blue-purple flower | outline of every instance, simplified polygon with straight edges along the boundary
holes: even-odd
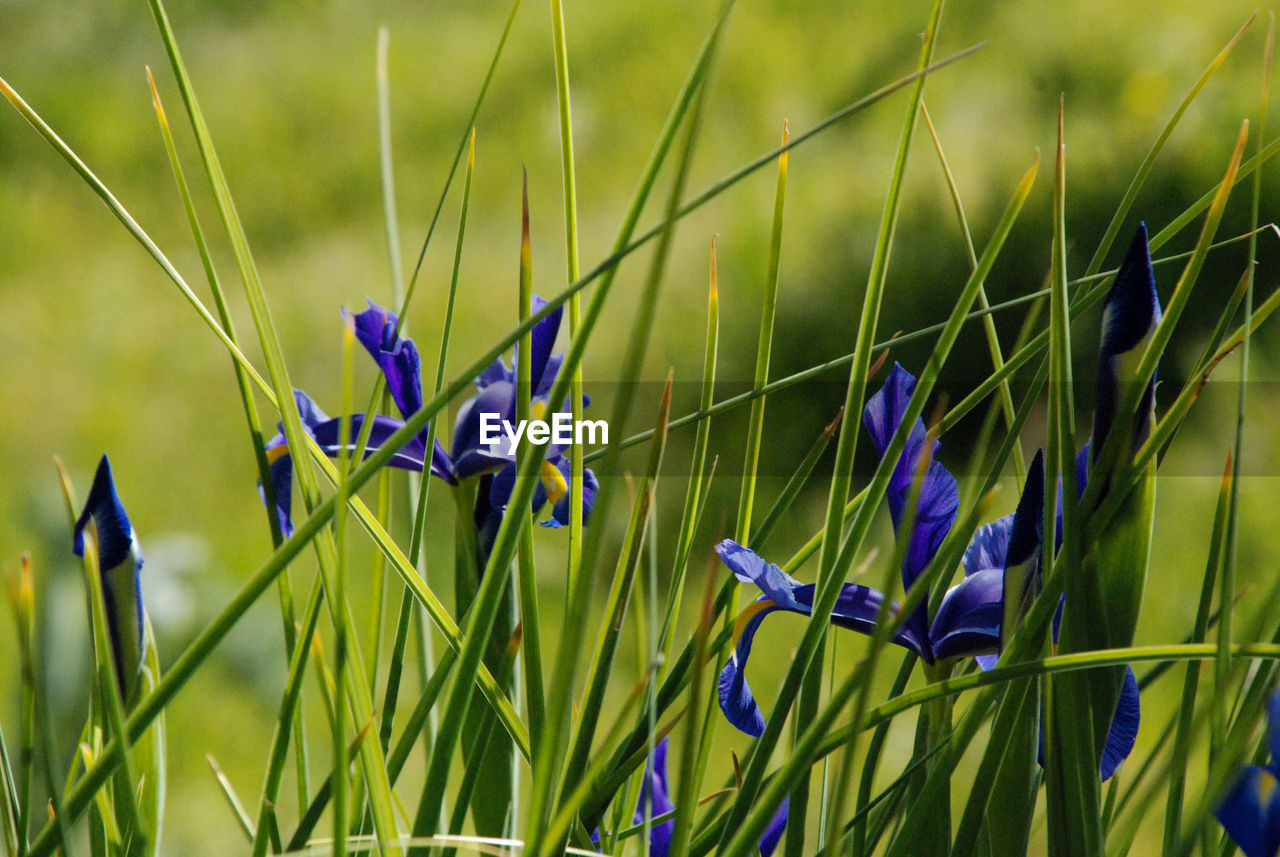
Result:
[[[1280,852],[1280,790],[1277,786],[1280,775],[1280,691],[1271,694],[1267,704],[1268,738],[1271,761],[1265,766],[1250,765],[1243,768],[1232,787],[1215,812],[1216,817],[1246,857],[1276,857]]]
[[[1039,520],[1043,515],[1043,469],[1038,455],[1017,512],[978,529],[963,555],[964,579],[946,592],[935,614],[930,617],[926,598],[890,640],[931,663],[976,656],[985,669],[993,665],[1001,646],[1007,573],[1035,579],[1041,541]],[[758,585],[763,594],[740,614],[735,625],[735,648],[719,679],[720,704],[728,719],[740,730],[759,737],[765,721],[743,674],[756,634],[765,617],[778,610],[811,615],[815,592],[814,584],[803,584],[747,548],[727,540],[716,547],[721,558],[740,580]],[[955,479],[934,456],[941,444],[929,440],[922,420],[916,419],[885,492],[895,531],[902,525],[917,473],[922,473],[913,528],[903,557],[902,574],[904,588],[909,590],[934,557],[955,522],[959,494]],[[916,380],[896,363],[883,387],[866,404],[863,421],[879,454],[883,455],[904,414]],[[875,623],[885,596],[869,586],[844,583],[830,618],[832,624],[870,635],[875,632]],[[1132,749],[1138,719],[1136,682],[1130,670],[1113,724],[1101,770],[1104,779]],[[894,618],[900,611],[891,603],[887,616]]]
[[[676,808],[671,798],[667,769],[668,739],[664,737],[655,747],[646,765],[642,786],[632,823],[637,826],[643,823],[647,815],[652,820],[673,812]],[[788,817],[789,796],[782,803],[758,841],[758,852],[761,857],[771,857],[785,829]],[[652,825],[650,829],[648,854],[652,857],[666,857],[670,854],[671,840],[675,825],[674,817]]]
[[[947,592],[932,622],[926,604],[923,600],[891,640],[930,662],[999,651],[1003,572],[1002,563],[979,569],[966,562],[966,578]],[[757,736],[763,733],[764,719],[743,674],[756,632],[766,616],[780,610],[810,615],[816,586],[801,583],[747,548],[728,540],[716,547],[721,558],[740,580],[756,584],[764,593],[738,617],[735,628],[736,649],[720,676],[720,701],[727,718],[740,730]],[[922,453],[930,456],[919,488],[914,527],[904,553],[902,569],[904,588],[909,589],[933,558],[954,523],[959,501],[955,478],[933,456],[941,444],[927,437],[922,420],[916,419],[885,492],[895,530],[903,520]],[[863,419],[878,453],[882,455],[902,419],[916,379],[896,363],[883,387],[866,404]],[[845,583],[831,615],[832,624],[871,635],[885,595],[869,586]],[[993,553],[1007,534],[993,527],[966,555],[967,559]],[[897,604],[890,605],[889,616],[897,615]]]
[[[84,508],[75,524],[73,545],[76,555],[84,557],[86,528],[92,520],[115,671],[122,698],[127,704],[136,691],[144,653],[143,611],[139,573],[143,564],[143,558],[132,526],[115,488],[108,458],[105,454],[100,461]]]
[[[508,503],[515,475],[515,455],[504,435],[491,444],[482,441],[481,414],[497,414],[499,419],[514,422],[516,411],[515,361],[519,359],[518,349],[511,368],[499,357],[475,381],[479,391],[462,405],[456,419],[451,448],[447,453],[437,439],[432,444],[429,472],[453,485],[467,478],[488,476],[485,501],[498,512]],[[383,373],[402,419],[375,414],[365,456],[380,448],[424,404],[419,353],[412,339],[398,335],[399,319],[394,313],[369,301],[369,308],[359,313],[342,312],[345,320]],[[551,354],[563,311],[559,307],[531,330],[532,417],[543,418],[546,399],[564,357]],[[548,445],[531,508],[535,514],[550,500],[553,516],[542,525],[557,527],[569,523],[568,479],[570,463],[562,445]],[[282,432],[266,444],[277,505],[285,534],[291,532],[292,461]],[[329,418],[304,392],[294,391],[303,426],[325,453],[335,457],[340,454],[341,418]],[[426,458],[426,430],[397,449],[390,466],[422,472]],[[584,475],[584,521],[590,509],[599,483],[589,468]],[[348,431],[348,449],[353,448],[367,415],[352,415]],[[533,310],[541,309],[546,302],[535,296]]]
[[[1108,437],[1125,384],[1132,384],[1140,361],[1162,317],[1149,248],[1145,223],[1140,223],[1104,303],[1093,433],[1095,444],[1094,455],[1100,453],[1103,442]],[[1154,392],[1156,380],[1154,376],[1144,386],[1131,431],[1131,444],[1134,449],[1145,440],[1154,416]]]

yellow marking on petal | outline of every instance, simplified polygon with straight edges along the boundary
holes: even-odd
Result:
[[[542,420],[546,410],[546,401],[536,401],[531,404],[531,415],[534,420]]]
[[[1256,781],[1255,780],[1259,804],[1264,807],[1268,805],[1277,786],[1277,778],[1269,771],[1262,768]]]
[[[289,445],[286,443],[266,450],[266,459],[269,464],[273,463],[285,455],[289,454]]]
[[[550,462],[544,460],[541,465],[540,475],[549,499],[553,506],[567,493],[568,489],[567,483],[557,467]]]
[[[751,604],[740,613],[735,622],[733,634],[733,639],[736,646],[750,620],[763,611],[778,607],[771,599],[764,599]]]

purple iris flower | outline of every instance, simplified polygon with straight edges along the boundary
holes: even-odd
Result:
[[[432,445],[429,472],[451,484],[476,476],[483,477],[482,494],[491,511],[482,517],[491,518],[507,506],[515,476],[515,455],[504,435],[491,445],[481,442],[481,414],[497,414],[500,420],[514,421],[516,409],[515,362],[510,370],[500,357],[475,380],[480,391],[461,406],[456,421],[451,449],[447,452],[437,439]],[[342,315],[381,370],[403,419],[375,414],[365,456],[380,448],[423,404],[420,358],[413,340],[398,335],[399,318],[394,313],[369,301],[369,308],[357,314],[344,311]],[[532,416],[541,419],[548,394],[564,357],[551,354],[563,312],[559,308],[532,329],[531,377],[533,389]],[[568,523],[570,507],[568,497],[569,460],[561,446],[549,444],[531,507],[536,515],[549,499],[553,507],[552,517],[542,525],[558,527]],[[292,461],[283,431],[266,444],[282,531],[291,533]],[[325,453],[336,458],[341,452],[341,418],[329,418],[304,392],[294,391],[303,426]],[[394,467],[421,472],[427,459],[425,430],[402,446],[388,463]],[[592,505],[598,482],[589,468],[584,474],[584,520]],[[349,419],[348,450],[354,445],[367,416],[358,413]],[[547,302],[535,296],[533,310],[541,309]]]
[[[1273,692],[1267,704],[1268,738],[1271,762],[1264,766],[1249,765],[1243,768],[1232,787],[1215,812],[1216,817],[1246,857],[1276,857],[1280,852],[1280,790],[1277,786],[1280,775],[1280,692]]]
[[[1092,438],[1101,439],[1108,437],[1122,392],[1121,388],[1135,373],[1146,346],[1163,316],[1157,292],[1145,223],[1140,223],[1104,303],[1093,433]],[[1145,439],[1154,417],[1154,394],[1156,379],[1153,375],[1144,388],[1132,429],[1132,445],[1135,450]],[[1101,452],[1101,440],[1094,452]]]
[[[758,585],[764,593],[739,616],[735,628],[736,647],[719,679],[720,704],[729,720],[742,731],[757,736],[763,733],[764,719],[743,674],[755,635],[765,617],[780,610],[809,615],[812,611],[816,585],[799,582],[746,547],[726,539],[715,550],[740,580]],[[999,567],[968,568],[966,578],[946,594],[933,622],[929,621],[927,604],[922,602],[891,641],[920,655],[927,662],[998,651],[1002,605],[1002,562]],[[954,522],[959,504],[955,478],[932,456],[941,444],[928,440],[922,419],[916,420],[886,490],[892,522],[896,530],[904,515],[920,457],[929,441],[929,459],[920,488],[914,528],[903,557],[902,576],[908,590],[934,557]],[[902,419],[916,379],[896,362],[884,386],[867,402],[863,419],[878,453],[882,455]],[[845,583],[830,617],[833,624],[869,635],[875,633],[875,622],[885,595],[872,587]]]
[[[127,704],[137,690],[144,650],[143,611],[139,573],[144,562],[132,526],[115,488],[108,458],[105,454],[100,461],[84,509],[75,523],[73,549],[77,556],[84,556],[84,534],[89,521],[93,520],[108,629],[116,675],[122,698]]]
[[[646,764],[644,778],[633,819],[633,825],[640,825],[645,821],[647,803],[649,818],[655,818],[673,812],[676,808],[671,798],[667,770],[668,739],[664,737],[654,748],[652,755]],[[758,853],[763,857],[770,857],[784,833],[788,817],[789,797],[784,799],[768,826],[758,841]],[[672,818],[650,827],[649,852],[650,857],[666,857],[670,853],[671,841],[676,821]],[[593,835],[593,840],[598,840],[598,835]]]
[[[1001,647],[1006,573],[1018,573],[1034,579],[1040,550],[1039,520],[1043,514],[1043,468],[1038,455],[1017,512],[978,529],[963,556],[965,578],[947,591],[931,619],[925,598],[890,641],[912,651],[930,664],[965,657],[977,657],[984,668],[992,666]],[[740,580],[757,585],[764,593],[741,613],[734,627],[735,649],[719,678],[720,706],[734,727],[755,737],[763,733],[765,721],[743,674],[756,632],[767,615],[781,610],[810,616],[815,594],[814,584],[803,584],[747,548],[727,539],[715,548],[722,559]],[[908,590],[931,562],[954,523],[959,505],[956,479],[933,457],[941,444],[929,440],[922,420],[916,419],[886,491],[892,523],[897,531],[904,517],[922,455],[929,455],[919,488],[914,527],[902,563],[903,586]],[[896,363],[883,387],[866,404],[863,419],[878,453],[882,456],[903,417],[916,379]],[[829,619],[834,625],[871,635],[885,595],[870,587],[845,582]],[[1105,780],[1132,749],[1138,721],[1137,685],[1130,670],[1108,740],[1101,773]],[[890,615],[898,613],[897,604],[891,604]]]

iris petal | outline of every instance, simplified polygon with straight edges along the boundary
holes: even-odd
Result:
[[[1127,667],[1123,686],[1112,720],[1104,748],[1100,769],[1100,776],[1103,781],[1107,780],[1132,751],[1135,743],[1140,721],[1140,705],[1138,684],[1132,668]]]
[[[758,842],[760,857],[769,857],[773,853],[785,830],[788,819],[789,809],[789,795],[783,800]]]
[[[983,570],[1003,567],[1004,563],[1014,516],[1010,514],[977,529],[963,555],[963,565],[967,576]]]
[[[128,702],[135,692],[143,651],[143,612],[139,571],[144,563],[129,518],[116,491],[108,458],[105,454],[100,460],[86,504],[74,527],[73,550],[79,556],[84,556],[84,531],[91,517],[94,522],[107,625],[116,677],[123,701]]]
[[[830,617],[833,625],[868,635],[875,634],[875,623],[885,596],[876,589],[858,584],[844,583]],[[793,597],[801,608],[798,612],[807,615],[811,615],[816,586],[812,584],[804,584],[794,590]],[[904,627],[890,641],[919,654],[923,647],[909,627]],[[898,612],[898,605],[891,602],[887,616],[891,621]]]
[[[475,380],[476,387],[482,390],[492,384],[502,381],[514,383],[516,378],[513,373],[507,366],[503,359],[499,357],[494,360]]]
[[[810,607],[801,607],[792,594],[802,585],[775,564],[767,562],[754,551],[731,540],[724,540],[716,546],[715,551],[740,581],[756,584],[766,596],[781,608],[808,614]]]
[[[1113,423],[1122,384],[1134,380],[1131,376],[1136,365],[1128,366],[1142,356],[1140,346],[1152,335],[1162,316],[1150,255],[1145,224],[1140,224],[1104,303],[1102,339],[1099,355],[1098,384],[1093,432],[1096,448],[1101,449]],[[1133,440],[1136,444],[1144,438],[1151,416],[1155,377],[1146,386],[1133,429]]]
[[[1273,692],[1267,701],[1268,736],[1269,748],[1273,762],[1280,759],[1280,692]]]
[[[719,700],[727,719],[739,730],[757,737],[764,731],[765,720],[745,678],[746,663],[750,656],[755,635],[763,621],[770,614],[781,610],[806,615],[811,615],[815,592],[814,584],[800,584],[775,565],[765,562],[755,552],[727,540],[716,547],[722,558],[742,581],[757,583],[766,593],[740,613],[735,626],[735,649],[719,678]],[[875,633],[875,621],[885,596],[871,587],[845,583],[829,618],[837,626],[867,634]],[[891,641],[918,654],[922,648],[920,640],[905,627]],[[784,601],[781,605],[769,596],[775,590]],[[895,615],[898,609],[894,605],[888,615]]]
[[[320,448],[330,457],[336,458],[342,453],[341,438],[341,418],[334,418],[312,427],[312,434]],[[402,469],[421,472],[424,464],[424,452],[421,437],[414,437],[404,444],[389,460],[388,465]],[[404,426],[403,422],[393,417],[375,415],[365,450],[366,458],[381,448],[394,433]],[[354,414],[349,421],[346,450],[353,451],[366,418],[365,414]],[[436,473],[442,478],[446,478],[446,474]],[[433,453],[433,470],[436,463]]]
[[[1246,857],[1275,857],[1280,847],[1280,815],[1275,809],[1278,791],[1276,774],[1272,767],[1247,766],[1241,772],[1232,788],[1217,809],[1215,815]]]
[[[514,420],[515,388],[511,382],[499,381],[486,387],[462,406],[456,419],[450,456],[458,479],[463,479],[480,474],[496,472],[515,458],[505,452],[509,442],[505,434],[500,431],[497,443],[487,444],[482,442],[482,414],[496,414],[499,420],[510,422]]]
[[[957,482],[941,463],[931,460],[926,468],[920,488],[914,526],[904,558],[902,572],[904,588],[908,590],[936,554],[956,518],[959,500]],[[884,385],[866,404],[863,415],[864,422],[879,455],[883,456],[906,411],[916,379],[896,362]],[[928,441],[923,421],[917,417],[911,428],[901,456],[896,464],[886,491],[893,526],[897,532],[903,519],[922,455]],[[909,620],[908,625],[917,637],[926,642],[928,625],[927,604],[923,600]],[[927,454],[932,458],[941,445],[935,439],[929,446]],[[932,659],[931,653],[924,651],[925,659]]]
[[[1249,766],[1242,769],[1233,786],[1216,810],[1215,815],[1246,857],[1273,857],[1280,852],[1280,787],[1277,779],[1280,775],[1280,767],[1277,762],[1280,745],[1280,690],[1272,693],[1267,702],[1268,741],[1272,759],[1267,767]]]
[[[988,568],[967,577],[946,593],[930,628],[931,643],[935,658],[942,659],[988,654],[999,649],[1003,605],[1003,568]]]
[[[542,527],[559,528],[569,524],[572,505],[572,490],[570,489],[554,504],[551,517],[541,522]],[[582,498],[583,508],[583,525],[589,523],[590,515],[599,486],[598,480],[591,468],[584,468],[583,494]],[[560,457],[553,462],[563,477],[570,486],[570,460],[565,457]],[[546,490],[541,482],[536,486],[533,506],[535,515],[546,499]]]
[[[421,409],[423,403],[420,362],[420,357],[415,344],[410,338],[398,336],[396,332],[399,322],[398,315],[368,300],[369,308],[358,314],[352,314],[344,310],[343,315],[356,333],[357,338],[378,364],[385,376],[388,388],[401,413],[406,419]]]
[[[292,455],[284,436],[281,432],[265,444],[281,530],[286,538],[292,535],[291,509],[292,503]],[[336,458],[341,454],[340,440],[341,418],[328,418],[315,402],[302,391],[295,390],[295,398],[304,428],[326,455]],[[389,466],[419,472],[423,470],[425,454],[421,434],[407,441],[388,461]],[[382,447],[390,437],[404,425],[402,421],[390,416],[375,415],[365,451],[366,458]],[[456,482],[448,456],[437,439],[434,443],[430,467],[432,474],[449,482]],[[365,414],[354,414],[349,421],[347,450],[353,450],[366,418]]]
[[[647,763],[641,790],[632,824],[639,825],[644,822],[648,805],[648,818],[655,818],[673,811],[675,806],[670,797],[667,770],[668,738],[663,738],[654,748],[653,753]],[[675,824],[675,819],[669,819],[650,828],[650,857],[667,857],[670,851],[670,842]]]
[[[1042,450],[1037,450],[1028,471],[1023,490],[1010,525],[1006,555],[1003,561],[1003,581],[1002,602],[1009,605],[1003,612],[1011,624],[1007,630],[1002,623],[1002,646],[1007,643],[1014,619],[1025,614],[1040,590],[1043,554],[1043,532],[1045,476]],[[1010,603],[1016,598],[1017,604]]]
[[[531,356],[530,369],[531,387],[535,392],[544,388],[548,390],[556,375],[547,372],[551,355],[563,315],[563,305],[559,305],[545,318],[536,324],[531,331]],[[532,312],[539,312],[548,302],[535,294],[532,298]],[[558,372],[558,363],[555,368]]]
[[[765,721],[745,677],[745,667],[750,654],[755,634],[763,620],[768,614],[779,609],[768,597],[762,597],[743,611],[735,628],[736,645],[718,680],[718,689],[720,706],[729,722],[741,731],[758,738],[764,731]]]
[[[77,556],[84,556],[84,531],[91,516],[95,524],[100,569],[107,570],[119,565],[129,557],[134,545],[132,526],[115,488],[111,468],[107,456],[103,455],[99,462],[86,504],[74,527],[74,550]]]

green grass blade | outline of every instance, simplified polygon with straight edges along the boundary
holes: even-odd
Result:
[[[748,544],[754,550],[759,553],[780,520],[789,510],[813,471],[822,455],[828,447],[843,417],[843,410],[823,430],[788,480],[782,491],[759,525],[752,534]]]
[[[308,660],[319,615],[321,593],[319,578],[313,584],[305,605],[298,644],[292,652],[278,716],[273,733],[253,844],[253,857],[265,857],[269,844],[268,832],[275,824],[275,808],[288,754],[289,736],[296,717]]]
[[[222,793],[237,823],[251,844],[254,837],[253,824],[228,777],[224,773],[212,754],[206,754],[206,759]]]
[[[971,269],[977,266],[977,257],[963,204],[958,187],[926,105],[922,99],[921,106],[921,116],[933,142],[957,217]],[[998,335],[990,311],[991,307],[986,294],[985,287],[981,287],[978,296],[979,307],[983,310],[982,323],[992,361],[993,371],[999,372],[1005,362]],[[1008,430],[1012,430],[1015,413],[1011,390],[1006,378],[999,387],[1000,404]],[[1016,478],[1021,482],[1026,477],[1026,466],[1020,446],[1016,446],[1013,453]]]
[[[696,434],[689,477],[677,540],[668,601],[657,645],[662,654],[664,664],[670,664],[674,637],[672,632],[680,611],[689,558],[703,497],[702,490],[711,426],[710,419],[699,423]],[[701,383],[701,406],[704,410],[714,399],[719,337],[719,301],[715,238],[711,241],[707,322]]]
[[[95,526],[85,542],[81,566],[89,609],[94,675],[101,707],[91,706],[90,717],[98,721],[90,728],[98,728],[112,737],[118,769],[113,792],[102,791],[103,802],[100,806],[104,823],[113,823],[125,833],[118,841],[129,845],[128,854],[147,854],[147,842],[152,841],[152,831],[143,826],[143,817],[135,790],[138,780],[130,757],[132,744],[124,727],[126,700],[121,697],[125,691],[118,682],[109,630],[102,575],[98,560],[98,534]],[[76,503],[70,477],[60,460],[56,460],[69,522],[74,525],[76,518]]]
[[[1096,711],[1103,703],[1093,704],[1094,696],[1110,698],[1111,681],[1100,687],[1093,672],[1050,681],[1045,684],[1045,742],[1046,806],[1049,823],[1049,847],[1051,855],[1079,854],[1100,855],[1103,849],[1098,767],[1102,747],[1096,744]],[[1079,537],[1076,515],[1075,447],[1069,309],[1066,280],[1065,179],[1065,144],[1063,132],[1063,109],[1060,101],[1054,199],[1050,314],[1049,452],[1046,458],[1046,484],[1053,487],[1062,477],[1061,509],[1064,540],[1056,559],[1050,549],[1045,548],[1046,575],[1056,563],[1073,570]],[[1066,652],[1092,647],[1084,642],[1075,643],[1070,633],[1073,616],[1083,615],[1103,620],[1107,615],[1091,590],[1073,586],[1074,574],[1067,582],[1068,600],[1074,607],[1064,620],[1063,644]],[[1055,533],[1058,510],[1053,491],[1046,491],[1042,532]]]
[[[605,692],[612,668],[628,603],[638,569],[645,530],[650,520],[651,509],[655,499],[655,487],[665,449],[665,424],[670,408],[672,378],[669,374],[659,405],[656,424],[659,429],[658,438],[652,446],[642,475],[637,484],[638,489],[604,609],[604,615],[587,672],[586,691],[579,709],[562,787],[561,801],[566,799],[570,791],[582,779],[605,698]]]
[[[30,814],[32,810],[32,792],[35,769],[39,725],[36,719],[36,612],[35,589],[30,555],[25,553],[21,556],[18,582],[14,599],[20,669],[20,695],[21,727],[17,774],[17,790],[15,824],[22,848],[14,854],[26,853],[30,834]]]
[[[785,121],[780,145],[784,150],[779,157],[773,217],[763,303],[761,309],[753,389],[763,388],[768,382],[774,322],[776,314],[780,259],[788,167],[788,153],[786,149],[789,133]],[[749,418],[743,477],[739,501],[736,534],[736,540],[744,544],[750,539],[752,512],[756,490],[756,478],[762,437],[766,397],[762,395],[752,400]]]
[[[531,736],[541,735],[545,716],[545,692],[543,676],[540,615],[533,543],[533,518],[523,515],[517,561],[517,585],[520,619],[523,629],[524,651],[523,657],[525,692]],[[532,268],[529,223],[527,173],[524,178],[520,277],[519,318],[526,318],[532,310]],[[528,421],[532,404],[531,360],[519,361],[517,368],[517,418]],[[522,354],[532,354],[532,333],[523,336],[519,347]],[[581,503],[575,501],[570,504],[581,512]],[[579,493],[570,495],[576,498],[583,496]]]
[[[1199,663],[1189,663],[1185,674],[1180,705],[1176,717],[1176,729],[1168,777],[1168,797],[1166,803],[1164,834],[1164,851],[1173,851],[1181,835],[1180,826],[1184,798],[1187,764],[1191,749],[1191,730],[1199,678]],[[1208,556],[1206,563],[1199,605],[1190,642],[1201,643],[1206,634],[1216,581],[1224,562],[1223,552],[1229,500],[1234,471],[1232,454],[1229,450],[1225,470],[1219,492]],[[1220,648],[1216,656],[1221,660]]]
[[[230,311],[194,206],[180,162],[170,126],[151,72],[147,68],[147,78],[158,121],[175,180],[217,310],[219,321],[229,341],[234,343],[238,341]],[[241,364],[233,360],[238,386],[254,451],[260,482],[265,493],[265,509],[273,545],[278,546],[282,540],[279,519],[275,512],[274,490],[266,457],[260,419],[253,398],[249,375]],[[282,612],[288,650],[292,650],[293,620],[290,594],[283,579],[281,588]]]
[[[270,314],[263,287],[225,176],[223,172],[161,0],[150,0],[151,9],[171,63],[223,224],[231,244],[261,344],[277,406],[280,410],[285,435],[293,449],[303,450],[305,437],[279,339]],[[316,484],[309,457],[297,456],[294,471],[303,499],[310,507],[316,495]]]
[[[610,424],[624,425],[631,403],[630,389],[639,372],[640,358],[647,336],[676,213],[675,208],[687,172],[697,127],[697,106],[713,55],[733,3],[727,2],[702,47],[666,121],[640,180],[614,246],[619,249],[627,246],[661,166],[686,118],[692,113],[663,230],[664,237],[654,257],[641,302],[640,311],[620,377],[623,394],[617,399]],[[564,633],[548,699],[547,729],[540,745],[541,756],[534,766],[534,780],[526,838],[534,856],[555,845],[543,839],[555,786],[553,781],[561,748],[564,722],[578,659],[576,645],[581,636],[590,587],[580,586],[572,591],[564,616]],[[553,412],[563,403],[574,369],[578,364],[612,287],[615,268],[600,283],[548,398],[548,410]],[[532,477],[534,460],[524,462],[519,469],[512,503],[518,505],[527,502],[532,493]],[[607,521],[612,494],[608,480],[597,497],[594,514]],[[589,560],[598,549],[601,527],[589,532],[584,548],[584,567],[590,567]],[[494,556],[504,549],[505,527],[499,534]],[[616,472],[616,467],[606,466],[605,472]]]
[[[1233,641],[1237,566],[1239,554],[1238,522],[1240,505],[1241,466],[1248,395],[1251,348],[1250,331],[1246,325],[1240,349],[1240,379],[1238,385],[1234,463],[1230,488],[1229,508],[1226,519],[1226,552],[1221,574],[1219,638],[1219,656],[1215,663],[1215,699],[1224,700],[1228,692],[1226,684],[1231,668],[1230,646]],[[1266,36],[1257,135],[1259,153],[1265,130],[1275,38],[1275,13],[1269,13],[1269,24]],[[1257,264],[1256,234],[1249,242],[1249,261],[1245,275],[1245,315],[1248,319],[1253,313],[1255,268]],[[1250,227],[1257,230],[1261,193],[1261,173],[1254,173],[1250,205]],[[1226,705],[1218,705],[1210,756],[1222,745],[1226,726]]]
[[[380,177],[383,202],[384,225],[386,230],[389,270],[394,304],[399,307],[404,301],[404,277],[399,235],[394,176],[394,166],[391,147],[391,117],[388,73],[389,29],[385,26],[379,26],[375,69],[377,89]]]
[[[572,126],[572,115],[563,6],[561,0],[552,0],[551,6],[562,163],[567,276],[570,282],[576,281],[580,274],[576,188]],[[570,589],[577,585],[582,553],[583,511],[581,504],[574,501],[570,506],[566,579]],[[570,463],[569,493],[571,497],[583,497],[585,473],[582,449],[575,445],[569,449]],[[582,361],[574,368],[569,395],[571,414],[575,426],[583,417]],[[576,293],[569,300],[569,339],[577,337],[581,323],[581,296]],[[540,735],[541,728],[533,730]]]
[[[25,848],[25,839],[20,841],[17,822],[22,816],[22,807],[19,802],[17,786],[13,777],[10,757],[2,729],[0,729],[0,784],[3,788],[3,800],[0,804],[0,825],[3,829],[3,840],[8,854],[18,856]]]
[[[976,296],[977,284],[983,280],[998,254],[1031,188],[1038,165],[1038,160],[1022,178],[993,233],[992,238],[958,298],[947,326],[938,340],[933,353],[921,373],[899,428],[885,452],[855,516],[851,529],[830,575],[820,579],[813,609],[816,619],[809,622],[792,666],[761,738],[757,740],[758,751],[747,773],[743,788],[750,801],[763,773],[764,762],[775,743],[791,699],[798,689],[800,674],[813,656],[825,630],[828,616],[839,594],[841,582],[851,567],[858,548],[868,530],[875,507],[887,486],[891,471],[904,447],[909,428],[920,415],[940,369],[954,343],[969,307]],[[735,818],[731,818],[729,828],[734,830],[741,849],[747,842]],[[763,824],[755,832],[757,836],[769,819],[763,819]]]
[[[855,414],[864,400],[893,238],[896,229],[905,170],[927,77],[916,79],[903,124],[864,294],[844,405],[844,413]],[[833,596],[839,591],[836,577],[844,520],[843,512],[851,491],[853,464],[858,442],[860,420],[845,420],[840,427],[819,555],[818,590]],[[793,691],[790,673],[769,718],[780,730],[782,721],[791,708],[796,690],[796,723],[808,723],[815,714],[822,688],[823,645],[834,597],[815,599],[799,661],[814,661],[805,665],[805,675],[795,675],[801,685]],[[800,857],[804,854],[809,780],[804,776],[791,796],[790,814],[785,846],[785,857]],[[944,1],[935,0],[925,32],[917,67],[926,69],[932,61]],[[748,802],[763,772],[764,751],[749,770],[744,787]],[[777,735],[768,724],[760,742],[767,751],[776,743]],[[726,833],[735,829],[735,819],[732,815]],[[850,758],[856,753],[856,747],[849,747]],[[874,660],[863,668],[874,670]],[[853,716],[859,716],[860,700]],[[741,801],[743,812],[750,803]]]

